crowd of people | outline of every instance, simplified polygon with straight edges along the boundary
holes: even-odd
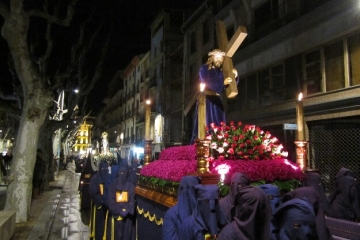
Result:
[[[125,159],[121,159],[118,155],[117,161],[101,161],[98,165],[98,170],[91,178],[89,185],[88,192],[91,199],[91,213],[90,226],[91,236],[93,240],[113,239],[122,240],[128,240],[135,239],[136,235],[136,224],[135,209],[136,205],[135,200],[135,188],[137,181],[137,170],[140,165],[136,158],[130,166]]]
[[[328,240],[333,238],[326,224],[325,216],[342,219],[355,222],[360,220],[360,185],[354,172],[343,167],[336,176],[334,190],[327,198],[321,175],[315,172],[308,172],[301,186],[285,194],[281,194],[279,188],[272,184],[265,184],[257,186],[251,186],[249,178],[245,174],[238,172],[232,176],[228,195],[221,199],[218,184],[203,185],[197,176],[183,176],[178,189],[177,203],[166,211],[163,221],[162,240],[189,240],[208,239],[230,240],[257,239],[261,240],[298,239],[313,239]],[[119,158],[118,162],[111,162],[101,161],[98,166],[98,170],[91,178],[88,191],[92,201],[90,226],[92,239],[96,240],[109,239],[125,239],[130,240],[136,238],[136,212],[135,187],[137,183],[137,169],[140,165],[136,160],[130,167],[126,161]]]
[[[226,197],[219,199],[219,189],[217,185],[201,185],[199,179],[194,176],[186,176],[182,178],[178,192],[178,203],[167,211],[164,218],[163,233],[162,240],[193,240],[208,239],[229,240],[258,239],[264,240],[269,239],[273,240],[292,239],[310,239],[328,240],[333,238],[326,224],[325,216],[351,221],[360,221],[360,186],[354,172],[343,167],[338,173],[335,180],[335,189],[327,198],[320,174],[313,172],[306,173],[306,177],[301,186],[285,194],[281,195],[278,187],[271,184],[265,184],[258,186],[251,186],[248,177],[242,173],[235,173],[232,177],[229,193]]]

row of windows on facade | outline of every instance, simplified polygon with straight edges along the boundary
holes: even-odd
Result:
[[[358,67],[360,60],[360,34],[359,34],[336,42],[305,53],[296,55],[286,59],[272,66],[255,72],[241,78],[238,85],[239,93],[236,99],[229,103],[229,111],[252,109],[295,99],[299,92],[303,92],[305,96],[337,90],[342,88],[354,86],[360,84],[360,68]]]

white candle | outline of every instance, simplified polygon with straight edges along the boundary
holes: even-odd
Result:
[[[306,140],[305,139],[304,124],[303,104],[302,99],[303,95],[304,94],[300,93],[297,100],[296,105],[296,112],[297,130],[297,140],[302,141]]]
[[[148,100],[146,100],[145,109],[145,138],[146,140],[150,139],[150,128],[151,112],[151,102],[148,98]]]

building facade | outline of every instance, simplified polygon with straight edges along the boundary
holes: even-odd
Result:
[[[239,93],[234,99],[224,99],[227,113],[227,119],[257,125],[276,135],[290,152],[290,158],[295,159],[295,149],[296,131],[284,129],[284,123],[296,123],[295,101],[301,91],[305,96],[303,100],[306,126],[306,138],[309,142],[309,167],[319,169],[327,181],[328,187],[332,185],[332,179],[341,167],[346,167],[359,173],[358,160],[360,132],[360,85],[358,64],[360,59],[359,52],[360,22],[358,1],[316,0],[312,1],[298,0],[260,0],[256,1],[245,0],[241,1],[227,1],[225,6],[221,6],[219,1],[208,1],[192,15],[183,27],[185,34],[184,43],[185,73],[183,78],[185,89],[190,94],[185,98],[187,102],[196,90],[197,72],[201,64],[205,63],[208,51],[213,48],[217,48],[215,26],[217,19],[225,22],[229,40],[239,25],[247,28],[248,35],[233,57],[233,63],[240,76],[238,87]],[[191,132],[191,117],[188,126],[187,133]]]

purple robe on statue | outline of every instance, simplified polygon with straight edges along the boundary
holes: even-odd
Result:
[[[317,234],[319,238],[317,239],[322,240],[329,240],[333,239],[328,228],[327,228],[325,220],[325,214],[323,206],[321,203],[321,198],[319,197],[319,193],[315,188],[311,187],[299,187],[290,192],[286,193],[283,197],[283,201],[285,202],[295,198],[302,199],[306,199],[314,209]]]
[[[221,211],[221,215],[219,221],[220,226],[224,226],[232,221],[235,213],[235,202],[236,196],[239,191],[242,187],[248,186],[250,183],[250,181],[247,175],[239,172],[235,172],[232,177],[230,185],[229,194],[223,198],[219,200],[219,206]]]
[[[220,95],[224,89],[224,79],[223,74],[220,68],[212,68],[208,71],[208,65],[205,64],[201,66],[199,73],[199,79],[200,83],[205,83],[206,85],[205,89],[213,93],[213,95],[206,95],[206,126],[209,126],[212,122],[219,126],[221,122],[226,122],[226,118],[222,101]],[[198,103],[196,103],[195,116],[193,132],[191,142],[193,145],[198,134]]]
[[[218,240],[256,240],[254,239],[269,240],[270,238],[270,231],[271,209],[268,199],[266,195],[263,191],[256,187],[252,186],[247,186],[240,189],[236,197],[236,202],[235,213],[233,221],[225,226],[221,231],[218,236]]]
[[[123,167],[118,170],[117,176],[114,182],[110,185],[109,189],[108,202],[109,210],[111,218],[109,218],[108,225],[108,229],[111,231],[107,233],[107,239],[126,240],[134,240],[136,236],[135,231],[135,192],[135,185],[127,181],[127,175],[128,169]],[[122,195],[120,202],[116,197],[117,192]]]
[[[218,204],[219,194],[220,194],[218,186],[215,184],[207,185],[203,185],[199,184],[195,186],[197,203],[192,215],[184,219],[180,227],[179,234],[179,240],[204,240],[206,234],[214,235],[218,234],[217,220]]]
[[[295,198],[285,202],[280,206],[277,209],[273,217],[272,222],[276,228],[276,233],[272,239],[281,240],[317,240],[318,238],[316,230],[315,214],[314,209],[308,201],[304,199]]]
[[[181,179],[178,191],[177,204],[167,210],[165,214],[164,219],[162,230],[162,239],[171,240],[179,240],[178,235],[180,226],[185,218],[191,215],[196,205],[195,187],[194,186],[200,183],[199,178],[195,176],[185,176]]]

